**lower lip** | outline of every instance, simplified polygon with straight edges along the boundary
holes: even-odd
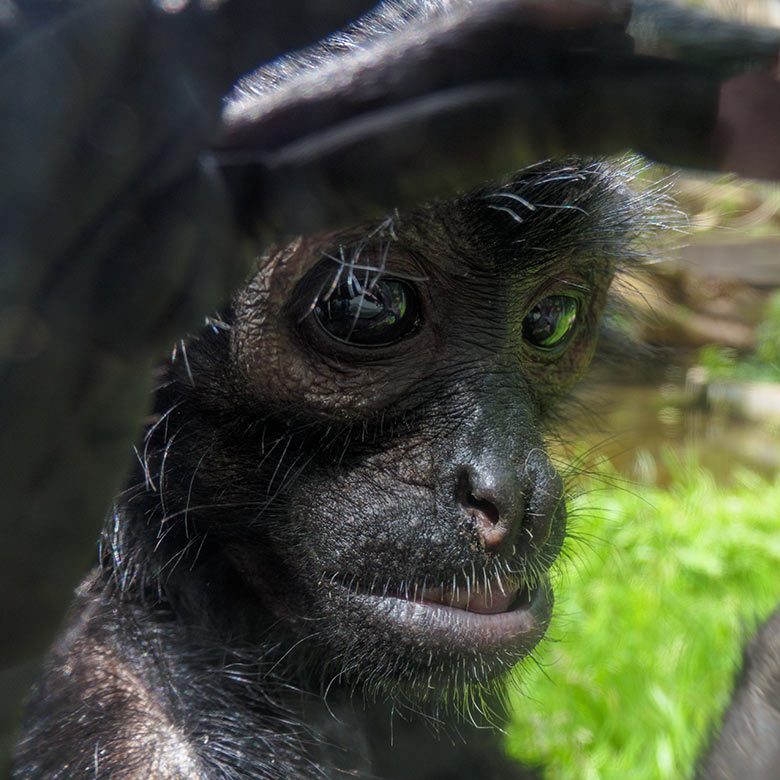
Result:
[[[413,601],[399,597],[359,594],[352,594],[350,600],[353,605],[370,611],[374,622],[380,622],[383,629],[397,632],[404,642],[418,645],[422,649],[441,649],[459,652],[489,652],[507,648],[530,652],[545,633],[552,608],[552,596],[550,587],[545,583],[534,590],[529,597],[519,599],[514,607],[504,612],[488,614],[469,611],[444,604],[426,601]]]

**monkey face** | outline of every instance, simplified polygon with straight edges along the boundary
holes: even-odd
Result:
[[[189,344],[186,368],[175,363],[165,400],[168,427],[198,408],[198,433],[158,447],[186,489],[188,547],[218,551],[232,564],[251,597],[239,603],[287,629],[290,639],[283,650],[310,654],[325,681],[336,677],[367,691],[431,700],[489,682],[531,651],[547,629],[553,601],[547,574],[565,535],[566,514],[562,482],[545,451],[544,429],[555,405],[588,365],[615,263],[615,227],[605,232],[604,221],[625,219],[625,192],[617,193],[612,170],[596,164],[564,167],[538,166],[497,188],[396,216],[377,226],[292,242],[262,257],[256,274],[232,304],[227,327]],[[197,548],[197,535],[210,540]]]

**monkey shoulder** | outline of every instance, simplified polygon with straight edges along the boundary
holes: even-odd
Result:
[[[18,780],[48,780],[59,776],[107,778],[114,780],[207,780],[233,776],[248,780],[322,777],[315,766],[303,767],[299,725],[285,720],[284,705],[273,698],[273,684],[257,685],[261,672],[242,674],[224,659],[217,661],[218,649],[204,645],[161,604],[151,611],[147,605],[120,602],[102,586],[96,571],[82,585],[62,635],[48,657],[41,676],[30,697],[15,758],[13,776]]]

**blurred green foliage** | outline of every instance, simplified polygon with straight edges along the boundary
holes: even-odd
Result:
[[[570,513],[571,535],[556,592],[556,618],[536,658],[520,667],[507,746],[510,754],[527,763],[545,765],[549,780],[659,780],[691,777],[695,761],[726,704],[744,643],[757,625],[780,600],[780,478],[771,483],[746,470],[735,474],[729,487],[719,486],[711,475],[696,464],[668,463],[675,477],[670,490],[623,485],[607,470],[588,478]]]
[[[776,290],[769,299],[761,322],[756,329],[756,341],[754,350],[746,356],[740,356],[735,349],[713,344],[707,345],[699,350],[696,362],[707,370],[709,378],[713,380],[761,381],[780,382],[780,290]]]
[[[760,361],[775,368],[775,378],[780,380],[780,289],[770,297],[764,317],[756,332],[756,345],[755,354]]]

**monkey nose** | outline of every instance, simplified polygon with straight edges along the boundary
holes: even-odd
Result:
[[[487,552],[499,552],[520,544],[537,548],[544,544],[550,536],[552,524],[563,498],[562,481],[545,454],[538,457],[529,457],[521,474],[513,468],[494,464],[490,466],[465,466],[458,475],[457,499]]]
[[[502,469],[469,466],[462,469],[458,477],[457,492],[457,500],[469,519],[486,551],[495,552],[508,547],[513,543],[522,520],[525,502],[517,480],[513,478]]]

